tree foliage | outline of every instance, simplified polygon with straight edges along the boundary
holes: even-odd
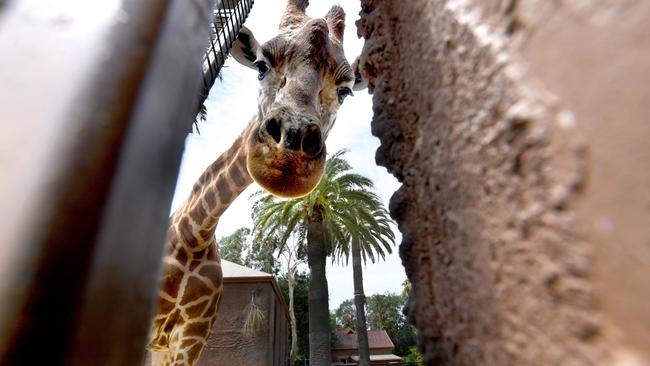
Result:
[[[376,294],[372,295],[367,298],[367,321],[371,329],[383,329],[391,334],[396,332],[404,317],[402,313],[403,303],[401,296],[390,293],[384,294]]]
[[[254,206],[255,237],[264,238],[276,233],[279,247],[281,252],[292,236],[297,237],[299,242],[305,242],[300,238],[306,238],[309,243],[306,251],[311,272],[311,281],[310,290],[315,296],[310,295],[312,326],[310,330],[315,339],[320,340],[309,345],[317,351],[319,359],[313,361],[326,362],[323,355],[329,355],[329,347],[325,340],[331,328],[327,323],[329,313],[327,299],[327,282],[325,276],[325,258],[330,255],[335,259],[348,261],[354,247],[359,249],[364,262],[369,259],[373,262],[391,252],[394,241],[394,235],[389,225],[392,221],[378,196],[369,190],[374,186],[369,179],[351,171],[352,167],[342,156],[346,151],[340,151],[330,156],[326,163],[322,179],[314,190],[304,197],[286,200],[279,199],[269,194],[258,193],[254,196],[257,200]],[[360,278],[360,265],[355,265],[355,279]],[[299,246],[297,250],[298,257],[303,247]]]
[[[392,222],[379,197],[371,191],[373,184],[370,179],[353,172],[350,164],[342,157],[346,150],[340,150],[327,159],[324,175],[319,184],[311,193],[304,197],[286,200],[281,199],[261,191],[251,196],[256,199],[253,211],[256,237],[264,237],[272,233],[279,233],[278,243],[281,248],[294,235],[306,237],[308,222],[316,217],[322,218],[325,239],[328,249],[327,253],[337,260],[349,260],[351,240],[355,238],[361,243],[363,259],[374,261],[391,253],[394,242],[394,235],[388,224]]]
[[[424,358],[422,354],[418,351],[416,346],[413,346],[409,347],[408,352],[402,359],[402,363],[406,364],[406,366],[419,366],[424,364]]]
[[[221,258],[241,265],[246,265],[243,255],[250,247],[250,243],[249,239],[250,229],[243,227],[236,230],[231,234],[227,236],[218,239],[219,247]]]
[[[280,263],[277,259],[277,249],[279,245],[279,239],[277,234],[272,234],[265,237],[259,237],[253,233],[250,238],[252,242],[248,253],[245,260],[247,266],[271,274],[278,275],[281,269]]]
[[[335,311],[336,325],[342,328],[349,328],[353,329],[356,325],[356,317],[354,303],[352,299],[350,299],[342,302],[339,306]]]
[[[308,302],[309,274],[306,272],[296,273],[296,283],[294,287],[294,310],[297,322],[297,340],[298,346],[297,359],[303,359],[308,358],[309,343]],[[288,284],[285,277],[281,277],[277,280],[282,291],[286,303],[289,302]]]
[[[368,325],[370,329],[381,329],[385,330],[395,345],[394,353],[401,356],[406,355],[410,352],[409,348],[415,346],[417,342],[417,333],[414,327],[408,323],[403,313],[403,308],[405,305],[405,299],[402,294],[387,293],[385,294],[376,294],[367,297],[366,309]],[[346,326],[343,324],[355,324],[356,320],[356,315],[353,306],[353,299],[343,301],[334,313],[338,326]],[[405,288],[408,283],[405,280]]]

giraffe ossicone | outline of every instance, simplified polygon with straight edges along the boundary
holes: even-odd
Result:
[[[254,181],[273,194],[284,197],[297,197],[309,193],[321,180],[326,154],[325,141],[335,121],[337,112],[344,99],[361,85],[358,72],[346,60],[343,49],[343,36],[345,25],[345,13],[340,6],[333,6],[324,18],[312,19],[304,13],[309,1],[303,0],[289,0],[281,20],[278,35],[260,45],[251,31],[245,28],[239,34],[230,52],[237,61],[257,71],[260,86],[257,114],[232,146],[211,164],[196,182],[188,199],[172,216],[167,238],[166,253],[163,263],[163,275],[148,348],[152,353],[153,365],[175,365],[192,366],[196,363],[215,320],[222,288],[222,276],[220,259],[214,235],[219,218],[237,196]]]

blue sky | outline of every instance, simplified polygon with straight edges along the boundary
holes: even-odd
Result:
[[[206,102],[208,121],[199,123],[200,134],[192,133],[186,139],[183,159],[172,206],[174,211],[187,197],[194,182],[208,165],[227,149],[246,126],[256,112],[258,84],[255,71],[240,65],[233,59],[229,57],[222,72],[223,80],[216,83]],[[327,148],[330,153],[343,148],[350,150],[345,156],[357,172],[373,180],[377,192],[387,206],[391,195],[399,187],[399,183],[382,167],[376,166],[374,156],[380,141],[370,133],[370,122],[372,118],[372,100],[366,91],[356,91],[354,97],[348,97],[339,111],[337,121],[327,140]],[[400,292],[402,283],[406,278],[398,253],[398,244],[402,241],[399,232],[394,228],[397,238],[393,252],[383,261],[374,264],[368,263],[364,272],[364,284],[366,296],[376,293]],[[276,34],[279,20],[284,7],[284,2],[272,1],[256,1],[245,25],[251,29],[261,44]],[[254,184],[239,196],[223,215],[217,228],[217,237],[226,236],[242,226],[251,226],[249,196],[261,188]],[[330,308],[334,309],[343,301],[353,297],[352,268],[329,263],[327,269],[330,297]],[[339,0],[346,12],[346,28],[344,44],[347,58],[351,62],[360,54],[364,41],[357,38],[354,23],[360,10],[360,2]],[[322,17],[337,2],[312,0],[307,12],[311,17]]]

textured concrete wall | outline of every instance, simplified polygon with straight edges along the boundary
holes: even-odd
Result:
[[[286,354],[276,347],[283,342],[286,346],[287,330],[286,324],[276,323],[278,319],[286,321],[286,317],[278,316],[281,312],[272,287],[269,282],[253,283],[232,283],[226,282],[217,315],[217,319],[198,362],[200,366],[219,365],[247,365],[276,366],[278,358],[283,359]],[[256,304],[261,307],[265,315],[268,325],[264,330],[254,337],[246,337],[242,333],[247,314],[246,306],[250,303],[252,293],[256,293]],[[278,330],[284,336],[278,337]]]
[[[428,364],[485,365],[642,365],[650,363],[650,116],[650,2],[643,0],[598,1],[498,0],[431,0],[395,1],[363,0],[358,32],[366,41],[360,65],[374,95],[373,133],[382,141],[376,160],[404,183],[391,200],[391,212],[397,219],[404,238],[400,250],[413,290],[408,310],[419,331]]]
[[[287,312],[284,305],[280,303],[270,282],[263,280],[256,282],[236,280],[231,278],[225,278],[222,296],[217,314],[217,319],[212,329],[205,346],[197,362],[197,366],[251,365],[260,366],[285,366],[289,355],[289,322]],[[256,297],[255,303],[261,308],[267,321],[267,326],[251,338],[242,334],[247,314],[247,307],[250,303],[253,292]],[[151,353],[147,352],[142,365],[147,366],[152,365]]]

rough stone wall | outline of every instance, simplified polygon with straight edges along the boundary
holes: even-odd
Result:
[[[278,301],[272,286],[268,281],[246,282],[225,278],[222,296],[217,313],[217,319],[211,330],[205,346],[197,362],[197,366],[219,366],[234,365],[277,366],[284,365],[289,354],[288,346],[289,328],[287,315],[282,305]],[[247,314],[247,307],[250,303],[253,292],[256,297],[256,304],[261,308],[268,325],[256,335],[249,337],[242,334]],[[147,352],[142,366],[153,366],[151,353]]]
[[[480,365],[638,365],[650,364],[650,116],[650,2],[645,0],[597,1],[499,0],[428,0],[397,1],[363,0],[358,32],[366,41],[360,67],[374,95],[373,133],[382,141],[375,158],[403,183],[391,200],[391,211],[404,235],[400,252],[413,288],[408,308],[409,317],[416,324],[428,364]]]
[[[275,355],[273,346],[276,328],[275,324],[276,300],[272,287],[268,282],[256,283],[231,283],[225,282],[222,296],[217,315],[217,319],[197,364],[201,366],[234,365],[248,365],[275,366],[274,359]],[[269,326],[259,334],[251,338],[244,336],[242,332],[246,318],[246,308],[250,301],[252,292],[256,292],[256,304],[261,307]]]

